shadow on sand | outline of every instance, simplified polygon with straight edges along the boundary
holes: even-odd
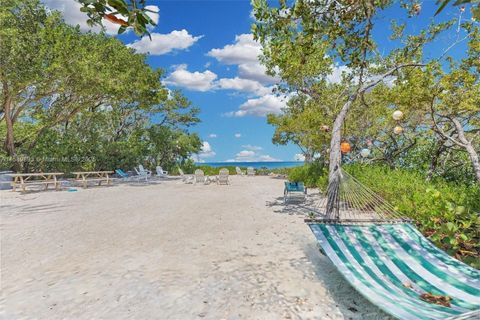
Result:
[[[118,181],[117,184],[126,185],[134,187],[141,187],[153,185],[159,185],[163,183],[164,182],[175,181],[179,181],[182,179],[179,177],[164,177],[160,178],[154,177],[152,179],[151,177],[148,181],[142,180],[144,179],[140,180]]]
[[[57,203],[46,204],[36,205],[32,205],[28,203],[18,205],[6,205],[0,206],[0,211],[7,215],[26,215],[52,213],[59,212],[64,206]]]
[[[305,216],[306,218],[309,214],[313,213],[316,215],[323,215],[320,209],[319,205],[322,200],[320,193],[317,191],[312,191],[304,201],[303,198],[291,198],[286,204],[283,197],[278,197],[271,201],[267,201],[266,206],[273,208],[274,213],[279,213],[283,214]]]
[[[380,319],[393,320],[393,318],[386,314],[377,307],[367,300],[353,288],[327,257],[321,253],[319,245],[315,242],[308,244],[303,248],[305,255],[312,264],[316,276],[322,283],[336,304],[336,306],[346,319],[364,319],[375,320]]]

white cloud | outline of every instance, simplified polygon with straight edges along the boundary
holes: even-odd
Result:
[[[341,83],[343,76],[347,76],[351,74],[352,70],[348,66],[335,64],[332,68],[332,72],[326,77],[327,81],[331,83]],[[387,76],[382,81],[385,85],[389,87],[393,87],[397,78],[394,76]],[[367,74],[365,77],[367,81],[376,81],[381,77],[378,75],[371,75]],[[354,83],[358,83],[358,76],[354,76],[350,81]]]
[[[256,153],[254,151],[248,150],[243,150],[236,154],[236,158],[238,159],[243,158],[250,158],[248,159],[255,157]]]
[[[251,145],[247,144],[248,145],[242,145],[242,149],[243,148],[247,150],[255,151],[259,151],[263,149],[262,147],[258,146]]]
[[[273,77],[266,74],[266,67],[262,65],[257,61],[253,63],[247,63],[238,65],[238,70],[239,76],[243,78],[257,81],[264,84],[272,84],[280,81],[280,77]]]
[[[281,160],[275,158],[270,156],[271,155],[261,155],[260,157],[259,155],[258,161],[264,162],[281,161]]]
[[[195,162],[204,162],[204,159],[214,157],[216,154],[216,152],[214,152],[211,146],[208,141],[203,141],[202,146],[200,151],[197,155],[193,155],[192,158]]]
[[[145,37],[132,43],[127,45],[128,46],[135,49],[138,53],[148,53],[152,55],[162,55],[171,52],[175,50],[183,50],[188,48],[204,36],[193,36],[189,34],[187,30],[183,29],[181,30],[175,30],[167,34],[151,33],[151,41],[149,37]]]
[[[242,150],[235,155],[235,157],[234,161],[239,162],[248,162],[269,161],[281,161],[269,155],[265,155],[259,154],[256,152],[252,150]],[[230,159],[226,161],[228,162],[232,162],[230,161],[234,159]]]
[[[240,138],[242,135],[240,133],[236,133],[234,134],[235,138]]]
[[[253,39],[253,34],[242,34],[236,36],[234,44],[227,45],[220,49],[215,48],[209,51],[207,55],[215,58],[219,61],[226,64],[234,64],[251,63],[257,61],[262,49],[261,45]]]
[[[263,95],[271,93],[271,89],[267,88],[257,81],[236,77],[234,78],[223,78],[218,81],[219,88],[223,89],[227,89],[245,92],[249,92],[254,93],[257,95]]]
[[[327,81],[331,83],[340,83],[342,80],[342,76],[351,72],[351,70],[349,67],[342,65],[344,66],[335,65],[334,67],[333,65],[332,71],[327,77]]]
[[[272,94],[268,94],[259,98],[249,99],[244,103],[240,106],[238,111],[229,112],[225,114],[226,116],[241,117],[249,115],[256,116],[265,116],[268,114],[279,114],[283,111],[281,110],[286,107],[286,97],[280,97]]]
[[[158,24],[159,20],[159,14],[160,10],[158,6],[152,5],[148,5],[144,8],[154,12],[146,12],[147,15],[152,19],[155,24]],[[157,13],[154,13],[155,11]]]
[[[229,65],[238,65],[238,69],[240,77],[246,79],[257,81],[264,84],[271,84],[280,80],[277,78],[266,75],[264,66],[260,64],[259,57],[262,53],[262,48],[261,44],[255,41],[252,34],[240,34],[235,37],[235,43],[227,45],[222,48],[214,48],[207,53],[208,56],[216,58],[220,62]]]
[[[257,81],[239,78],[238,77],[232,78],[224,78],[217,80],[217,75],[210,70],[206,70],[202,72],[197,71],[193,72],[188,71],[186,64],[176,65],[174,71],[163,81],[167,84],[186,88],[197,91],[204,91],[220,89],[223,90],[235,90],[235,91],[251,93],[256,96],[259,95],[264,95],[272,92],[272,88],[267,88]]]
[[[167,84],[186,88],[195,91],[200,91],[204,92],[214,88],[214,81],[217,77],[216,74],[208,70],[202,72],[194,71],[196,72],[191,72],[187,70],[187,64],[177,65],[175,70],[163,81]]]
[[[298,153],[299,154],[295,154],[293,158],[294,158],[294,161],[305,161],[305,156],[304,154]]]
[[[217,138],[218,137],[217,134],[212,133],[207,136],[210,138]]]
[[[73,0],[41,0],[48,8],[52,10],[56,10],[61,12],[66,23],[74,26],[78,25],[82,31],[87,31],[91,30],[95,32],[100,32],[102,27],[96,26],[92,27],[88,26],[87,21],[88,17],[86,13],[80,11],[81,5],[77,1]],[[112,23],[108,21],[104,20],[103,23],[106,33],[112,35],[117,34],[119,27],[119,25]],[[159,13],[155,13],[147,12],[147,14],[154,22],[158,23],[159,19]],[[159,12],[160,10],[158,6],[151,5],[144,7],[153,11]]]

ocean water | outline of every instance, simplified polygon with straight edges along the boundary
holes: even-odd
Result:
[[[287,168],[301,166],[305,163],[302,161],[273,161],[271,162],[215,162],[195,163],[198,165],[205,165],[213,167],[235,166],[242,167],[252,167],[257,169],[264,168],[270,169],[283,168]]]

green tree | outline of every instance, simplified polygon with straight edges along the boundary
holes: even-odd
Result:
[[[378,12],[392,5],[393,1],[380,1],[368,0],[348,2],[330,1],[306,1],[300,0],[291,5],[283,0],[279,2],[279,7],[270,7],[266,0],[253,0],[256,22],[253,26],[254,37],[261,42],[263,47],[264,61],[270,73],[278,73],[287,85],[321,101],[323,95],[316,91],[314,84],[320,81],[324,81],[335,61],[348,68],[349,85],[340,100],[341,106],[332,127],[329,162],[330,199],[327,212],[337,211],[335,202],[338,186],[338,169],[341,161],[340,144],[342,137],[341,130],[348,113],[357,103],[366,107],[363,103],[365,95],[379,85],[386,82],[399,73],[412,68],[425,67],[427,62],[422,62],[422,51],[425,44],[430,42],[440,33],[453,25],[454,21],[438,24],[432,24],[426,29],[415,35],[403,35],[404,25],[392,25],[392,40],[397,40],[400,44],[385,57],[380,54],[372,35]],[[407,6],[407,15],[416,8]],[[298,75],[293,75],[295,68],[299,68]]]
[[[316,92],[321,92],[322,97],[321,102],[317,99],[313,99],[308,95],[300,92],[290,98],[283,113],[278,115],[271,114],[267,116],[267,122],[275,127],[275,131],[272,140],[273,143],[281,145],[292,143],[298,146],[301,150],[305,157],[305,162],[310,162],[316,157],[320,157],[324,160],[323,155],[326,154],[329,147],[330,135],[330,125],[333,121],[338,110],[337,98],[345,88],[339,84],[329,84],[326,82],[316,83]]]
[[[0,79],[1,83],[0,137],[4,142],[4,152],[13,159],[16,170],[27,170],[31,167],[38,169],[60,164],[56,161],[45,163],[36,159],[43,157],[77,157],[87,156],[97,161],[90,166],[108,167],[116,163],[109,160],[108,155],[117,155],[130,165],[148,156],[149,150],[145,144],[146,130],[152,126],[152,119],[159,121],[158,125],[174,131],[181,130],[187,134],[186,128],[198,122],[198,110],[178,91],[169,92],[161,83],[162,70],[153,70],[145,61],[145,55],[137,54],[119,41],[102,34],[80,32],[79,28],[66,25],[57,13],[47,13],[38,0],[9,0],[7,6],[0,8],[2,28],[0,34],[2,45],[0,51]],[[123,153],[119,154],[114,150],[117,146]],[[65,168],[75,166],[65,164]]]

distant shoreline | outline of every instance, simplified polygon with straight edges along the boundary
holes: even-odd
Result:
[[[268,162],[215,162],[195,163],[195,165],[200,166],[205,166],[218,167],[229,166],[248,167],[252,167],[258,169],[263,168],[272,169],[285,168],[289,168],[299,166],[301,166],[305,163],[302,161],[270,161]]]

